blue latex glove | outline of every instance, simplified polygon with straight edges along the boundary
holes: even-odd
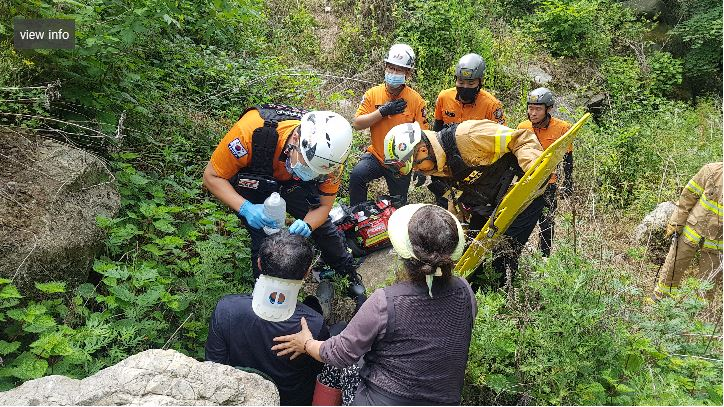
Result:
[[[276,222],[268,217],[264,213],[264,204],[253,204],[247,200],[241,206],[237,215],[246,219],[247,222],[252,228],[259,229],[265,226],[272,228],[276,228]]]
[[[296,219],[289,228],[289,234],[296,234],[300,235],[304,237],[308,237],[311,235],[312,231],[309,225],[304,221],[300,219]]]

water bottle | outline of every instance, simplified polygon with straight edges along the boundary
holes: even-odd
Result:
[[[264,214],[271,219],[275,221],[278,228],[270,228],[266,226],[263,227],[264,232],[269,235],[279,232],[285,224],[286,210],[286,202],[277,192],[273,192],[264,202]]]

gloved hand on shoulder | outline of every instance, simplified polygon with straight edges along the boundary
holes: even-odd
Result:
[[[392,115],[401,113],[405,110],[407,103],[405,99],[397,99],[395,100],[389,101],[383,105],[378,108],[380,114],[384,117]]]
[[[252,228],[259,229],[265,226],[272,228],[276,228],[276,222],[268,217],[264,213],[264,204],[252,204],[250,201],[246,200],[241,206],[237,214],[240,218],[243,217]]]

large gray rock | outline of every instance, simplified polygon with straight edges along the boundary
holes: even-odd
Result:
[[[634,232],[634,237],[637,242],[641,244],[646,244],[648,240],[664,233],[669,219],[676,208],[676,205],[670,201],[659,203],[649,214],[647,214],[640,224],[635,227]]]
[[[101,160],[88,152],[27,132],[0,129],[0,277],[11,278],[23,293],[30,293],[34,282],[65,281],[71,286],[86,280],[96,252],[102,245],[103,233],[96,225],[96,215],[114,217],[120,206],[120,197],[115,187],[112,175]]]
[[[256,374],[244,372],[229,366],[210,362],[200,362],[173,350],[151,349],[130,357],[83,380],[78,380],[56,375],[29,381],[14,389],[0,394],[0,405],[279,405],[278,391],[273,383]]]
[[[648,247],[648,254],[651,261],[657,264],[661,264],[665,258],[670,246],[671,240],[664,238],[666,226],[670,217],[676,208],[676,205],[671,201],[659,203],[649,214],[644,217],[641,223],[634,228],[633,237],[636,243]]]
[[[644,16],[648,18],[653,18],[658,15],[667,13],[667,6],[665,1],[661,0],[625,0],[622,4],[627,7],[633,10],[637,16]]]
[[[539,86],[544,86],[548,84],[552,80],[552,76],[547,73],[541,68],[535,65],[532,65],[528,67],[527,73],[530,80],[534,83]]]
[[[555,105],[553,111],[553,116],[567,121],[571,123],[574,123],[578,121],[582,115],[577,115],[584,105],[580,95],[568,93],[570,94],[554,94],[555,98]]]
[[[391,248],[382,249],[365,256],[364,261],[357,270],[361,277],[365,286],[371,294],[375,289],[389,285],[394,282],[395,278],[396,264],[398,262],[396,252]],[[402,268],[401,263],[398,267]]]

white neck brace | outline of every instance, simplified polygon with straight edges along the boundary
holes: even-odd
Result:
[[[286,320],[292,316],[296,307],[298,293],[303,283],[303,280],[291,280],[268,276],[263,274],[257,279],[252,296],[252,307],[255,314],[262,319],[273,322],[278,322]]]

